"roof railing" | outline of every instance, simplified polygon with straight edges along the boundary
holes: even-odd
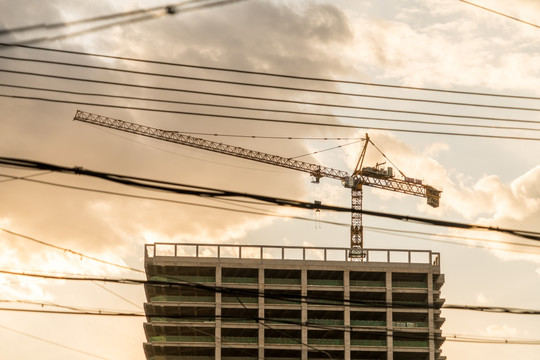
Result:
[[[363,249],[363,255],[361,259],[350,257],[350,248],[328,247],[311,247],[264,245],[252,245],[185,243],[156,243],[145,245],[145,258],[166,257],[205,258],[253,259],[258,260],[262,259],[312,261],[352,261],[392,263],[429,264],[440,267],[440,253],[427,250],[379,249]]]

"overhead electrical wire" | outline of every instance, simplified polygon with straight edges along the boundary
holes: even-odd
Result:
[[[281,295],[269,293],[255,289],[248,289],[213,285],[172,278],[168,280],[154,280],[119,278],[112,278],[96,276],[70,276],[43,274],[5,270],[0,269],[0,274],[30,277],[53,280],[92,282],[97,281],[107,283],[114,283],[128,285],[151,285],[169,287],[185,287],[203,290],[236,296],[241,295],[284,300],[304,302],[314,304],[320,304],[320,301],[326,301],[331,302],[336,300],[335,298],[310,295],[299,295],[291,294]],[[540,310],[509,307],[470,305],[444,304],[441,308],[446,309],[520,315],[540,315]],[[339,299],[345,304],[364,307],[366,306],[398,309],[405,308],[440,309],[435,305],[430,305],[427,303],[415,305],[408,302],[393,301],[388,303],[386,300],[355,300]],[[146,317],[154,315],[146,313]],[[166,276],[159,276],[162,278],[169,278]]]
[[[188,3],[198,2],[201,0],[193,0],[189,1],[184,1],[169,5],[150,8],[139,9],[117,13],[115,13],[87,18],[76,20],[62,22],[48,23],[43,23],[23,26],[7,29],[0,30],[0,36],[4,35],[41,29],[52,29],[66,27],[83,24],[91,22],[101,21],[147,13],[161,10],[168,12],[172,12],[175,7],[190,4]]]
[[[31,58],[24,58],[0,55],[0,59],[5,59],[15,61],[31,62],[82,68],[87,69],[100,70],[123,73],[138,75],[142,75],[172,79],[189,80],[222,84],[244,86],[268,89],[272,89],[331,95],[338,95],[342,96],[391,100],[429,103],[443,105],[448,105],[472,107],[489,108],[496,109],[530,111],[539,112],[540,108],[535,108],[497,105],[491,104],[466,103],[462,102],[415,98],[410,98],[362,93],[340,91],[277,85],[239,81],[226,80],[206,77],[201,77],[141,71],[124,69],[102,66],[48,60]]]
[[[82,350],[53,341],[34,335],[5,326],[0,324],[0,328],[1,328],[7,331],[28,337],[37,340],[59,347],[82,354],[98,359],[107,360],[111,360],[111,359]]]
[[[80,314],[85,313],[90,315],[97,314],[111,314],[124,313],[128,314],[128,311],[123,311],[103,309],[99,309],[91,308],[91,309],[68,305],[63,305],[49,302],[45,302],[26,300],[18,300],[0,299],[0,303],[7,303],[39,306],[41,308],[49,307],[62,309],[61,313],[65,313],[69,314],[73,313]],[[36,309],[20,308],[13,308],[16,310],[34,310]],[[44,310],[50,313],[54,313],[56,311],[48,310]],[[137,313],[143,315],[145,313]]]
[[[511,338],[511,339],[459,334],[444,334],[445,341],[468,342],[478,343],[499,344],[536,345],[540,345],[540,340],[520,338]],[[6,308],[0,308],[0,311],[5,311],[48,314],[57,315],[92,315],[110,317],[146,317],[144,313],[121,312],[110,312],[102,311],[98,312],[78,311],[62,311],[38,309]],[[316,328],[349,332],[356,332],[359,330],[373,330],[369,327],[336,325],[327,326],[316,324],[287,321],[280,321],[280,319],[263,317],[256,320],[280,324],[295,325],[312,328]],[[416,338],[414,333],[405,334],[403,332],[391,334],[392,337],[400,340]],[[186,320],[192,319],[191,317],[183,316],[171,316],[167,316],[171,321],[176,318]],[[224,319],[233,318],[221,315],[214,315],[213,318],[217,319],[219,318]],[[202,316],[194,316],[194,320],[206,318]]]
[[[368,126],[361,126],[341,124],[321,123],[302,121],[297,121],[252,117],[225,115],[220,115],[209,113],[192,112],[184,111],[149,108],[98,103],[94,103],[79,101],[71,101],[59,99],[55,99],[27,96],[0,94],[1,97],[17,99],[42,101],[56,103],[70,104],[91,106],[95,106],[105,108],[114,108],[152,112],[198,116],[239,120],[256,121],[276,123],[282,123],[296,125],[303,125],[323,127],[382,130],[407,133],[441,135],[455,136],[512,140],[540,141],[540,138],[513,136],[505,136],[482,134],[460,133],[438,131],[418,130]]]
[[[17,308],[1,308],[0,306],[0,311],[8,311],[28,313],[41,313],[45,314],[68,315],[86,315],[90,316],[125,317],[145,317],[146,315],[142,313],[128,312],[111,311],[97,310],[76,310],[72,311],[64,310],[53,310],[39,309]]]
[[[97,286],[108,292],[118,298],[136,307],[141,310],[144,310],[141,306],[123,296],[112,290],[108,288],[96,281],[92,282]]]
[[[205,204],[181,201],[177,200],[138,195],[91,188],[68,185],[37,180],[30,180],[26,178],[18,178],[21,180],[25,180],[36,183],[75,190],[85,191],[131,198],[138,199],[174,203],[182,205],[201,207],[218,210],[229,211],[240,213],[263,216],[267,216],[284,218],[314,222],[344,227],[350,227],[350,224],[346,223],[304,217],[265,211],[249,207],[253,210],[243,210]],[[536,254],[529,251],[522,251],[515,249],[497,248],[481,246],[474,244],[451,241],[444,241],[439,239],[429,238],[421,238],[413,235],[424,235],[432,237],[449,238],[459,240],[469,240],[522,247],[539,248],[540,245],[519,243],[501,240],[493,240],[481,238],[424,232],[416,231],[398,230],[394,229],[365,226],[366,230],[388,234],[398,235],[408,237],[424,240],[439,242],[445,242],[451,244],[507,252],[515,252],[531,254]],[[233,200],[213,199],[217,201],[233,202],[235,203],[242,202],[237,199]],[[0,174],[0,176],[9,176]],[[257,205],[263,205],[258,202]]]
[[[0,227],[0,231],[2,231],[11,235],[17,236],[45,246],[51,247],[64,252],[70,253],[79,257],[84,258],[101,263],[123,269],[141,273],[146,273],[142,270],[123,265],[118,264],[81,253],[80,252],[65,248],[46,242],[36,239],[32,237],[15,232],[9,230],[4,228]]]
[[[316,106],[322,107],[339,108],[351,110],[360,110],[380,112],[400,113],[418,115],[467,119],[496,121],[526,123],[538,124],[540,121],[536,120],[495,117],[467,115],[451,114],[421,111],[404,110],[390,109],[386,108],[361,106],[319,102],[295,100],[288,98],[288,99],[257,96],[253,96],[216,92],[196,90],[184,88],[176,88],[160,86],[154,86],[131,83],[75,77],[42,73],[4,69],[0,69],[0,72],[49,78],[81,82],[85,82],[128,87],[155,90],[176,92],[232,98],[280,103]],[[540,109],[536,109],[533,111],[540,111]],[[159,100],[149,100],[153,102]]]
[[[520,99],[540,100],[540,97],[480,92],[464,91],[422,87],[417,87],[379,83],[365,82],[350,80],[323,78],[285,74],[265,72],[219,67],[205,66],[181,63],[170,62],[110,55],[101,54],[61,49],[48,48],[18,44],[11,44],[0,42],[0,46],[9,47],[17,47],[25,49],[49,52],[55,52],[59,53],[119,60],[136,62],[159,65],[163,65],[195,69],[208,70],[222,72],[236,73],[288,79],[305,80],[309,81],[355,85],[389,88],[423,91],[441,93],[494,97]]]
[[[417,124],[426,125],[447,126],[477,128],[501,130],[540,131],[540,128],[513,127],[507,126],[482,125],[478,124],[440,122],[418,120],[376,117],[314,112],[254,107],[230,105],[202,102],[171,100],[160,98],[153,98],[105,93],[92,93],[79,91],[56,89],[28,86],[0,83],[0,86],[4,87],[57,93],[84,96],[113,98],[116,99],[131,100],[181,105],[198,106],[217,108],[254,111],[286,114],[312,116],[350,119],[380,121]],[[324,139],[335,139],[339,140],[347,138],[313,138],[283,137],[236,135],[221,135],[217,134],[199,133],[205,135],[253,138],[284,139],[307,139],[311,140]],[[512,120],[497,118],[493,121],[500,121],[519,122],[540,124],[540,121],[516,119]]]
[[[394,230],[375,230],[365,226],[364,229],[377,233],[388,235],[398,236],[401,238],[407,238],[423,240],[433,242],[437,242],[476,248],[500,252],[508,252],[524,254],[531,256],[536,256],[540,255],[540,247],[529,244],[524,244],[505,241],[501,241],[477,238],[465,237],[461,240],[474,240],[476,243],[464,243],[458,241],[459,237],[450,236],[442,234],[437,234],[431,233],[430,237],[423,237],[416,235],[410,235],[407,233],[415,233],[422,234],[422,232],[418,232]],[[512,248],[487,246],[476,242],[486,242],[495,244],[512,246]],[[452,241],[443,239],[448,237],[453,238],[458,238]],[[538,248],[536,252],[530,248]]]
[[[279,329],[276,329],[268,324],[267,321],[262,321],[257,317],[252,314],[241,299],[237,295],[236,297],[237,301],[239,302],[250,317],[253,320],[257,323],[262,324],[265,328],[273,330],[285,337],[293,339],[297,343],[308,348],[324,354],[330,359],[334,359],[327,351],[318,349],[318,348],[295,337]]]
[[[504,13],[500,12],[494,10],[477,4],[469,1],[463,0],[457,0],[459,1],[476,7],[501,16],[520,22],[540,29],[540,25],[535,24],[521,19]]]
[[[350,208],[312,203],[303,201],[230,191],[226,190],[158,180],[89,170],[79,167],[67,167],[38,161],[4,157],[0,157],[0,164],[16,168],[27,169],[50,170],[55,172],[88,176],[112,182],[150,190],[154,190],[193,196],[224,198],[247,198],[280,205],[313,210],[318,209],[339,212],[358,212],[366,215],[404,221],[452,228],[482,230],[503,233],[540,242],[540,233],[527,230],[512,229],[474,224],[470,224],[411,216],[364,210],[357,210]]]
[[[86,81],[102,83],[113,85],[136,87],[172,91],[177,91],[207,95],[243,98],[267,101],[305,104],[319,106],[339,107],[375,111],[409,113],[425,115],[497,121],[531,123],[538,124],[540,121],[521,119],[513,119],[493,117],[461,115],[388,109],[321,103],[259,97],[237,95],[184,89],[138,85],[91,79],[85,79],[37,73],[32,73],[1,69],[1,71],[50,77],[79,81]],[[327,116],[398,122],[405,122],[435,125],[445,125],[469,127],[482,127],[494,129],[539,131],[533,128],[485,126],[474,124],[444,123],[430,122],[414,120],[398,119],[345,115],[304,112],[246,107],[235,107],[240,109],[272,112],[293,113],[306,115]],[[305,124],[305,122],[296,122],[284,120],[253,117],[245,117],[206,113],[143,108],[139,107],[127,107],[115,105],[84,102],[77,102],[81,104],[106,107],[125,108],[137,110],[174,113],[187,115],[232,118],[241,120],[264,121],[287,123]],[[476,134],[464,134],[441,132],[428,132],[416,130],[370,127],[374,129],[419,133],[430,133],[444,135],[475,136],[497,138],[508,138],[516,140],[535,140],[535,138],[495,136]],[[205,103],[185,102],[157,99],[150,99],[138,98],[144,100],[217,107],[230,107],[230,106]],[[2,94],[3,97],[8,97],[54,102],[75,103],[72,101]],[[80,95],[103,96],[103,94],[82,93]],[[68,92],[64,90],[43,89],[43,91]],[[333,126],[354,127],[349,125],[337,124]],[[4,84],[5,86],[24,87],[19,85]],[[317,123],[318,126],[326,126],[326,124]]]
[[[13,176],[0,174],[0,177],[8,177],[8,179],[0,180],[0,183],[17,180],[22,180],[31,178],[45,175],[51,173],[50,171],[44,171],[46,172],[41,172],[34,174],[27,175],[23,177]]]
[[[450,114],[423,111],[403,110],[340,104],[297,100],[256,96],[234,94],[219,92],[203,91],[184,88],[176,88],[160,86],[154,86],[104,80],[92,79],[59,75],[16,70],[0,69],[0,72],[49,78],[81,82],[85,82],[109,85],[114,85],[126,87],[166,91],[215,96],[229,98],[263,101],[285,104],[305,105],[356,110],[361,110],[381,112],[399,113],[454,118],[497,121],[527,123],[532,123],[536,124],[540,122],[535,120],[496,117]]]
[[[138,195],[91,188],[68,185],[37,180],[30,180],[25,177],[18,179],[46,185],[76,190],[119,196],[137,199],[165,202],[191,206],[202,207],[210,209],[227,211],[262,216],[266,216],[283,218],[313,222],[349,228],[351,224],[339,222],[298,216],[265,211],[255,208],[250,208],[253,210],[244,210],[198,203],[189,202],[170,199]],[[451,244],[493,250],[508,252],[517,252],[531,254],[536,254],[529,251],[521,251],[516,249],[496,248],[482,246],[478,246],[474,244],[451,241],[444,241],[439,239],[429,238],[421,238],[413,235],[423,235],[432,237],[447,238],[458,240],[470,240],[478,242],[484,242],[522,247],[534,248],[540,248],[540,245],[519,243],[501,240],[493,240],[481,238],[443,234],[415,231],[401,230],[368,226],[364,226],[365,230],[389,234],[411,237],[418,239],[439,242],[445,242]],[[233,202],[237,205],[238,199],[233,200],[215,199],[214,200],[230,203]],[[21,235],[12,231],[10,232],[14,234]],[[254,204],[262,205],[260,202]],[[9,176],[5,175],[0,174],[0,176]]]
[[[219,1],[209,2],[199,5],[195,5],[191,7],[183,9],[176,9],[180,5],[165,6],[158,8],[164,11],[159,13],[155,13],[152,11],[143,12],[144,14],[140,16],[92,27],[81,30],[63,34],[50,36],[45,36],[19,41],[10,45],[25,45],[39,43],[47,41],[54,41],[82,35],[114,27],[148,20],[165,16],[169,16],[190,11],[207,8],[208,8],[230,4],[246,0],[217,0]],[[185,1],[184,4],[188,4],[194,2],[200,2],[200,0],[193,0],[191,1]]]

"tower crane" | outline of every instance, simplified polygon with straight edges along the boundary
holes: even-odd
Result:
[[[363,235],[362,214],[363,186],[367,186],[427,198],[427,204],[433,207],[438,207],[441,191],[432,186],[423,184],[421,180],[407,177],[400,172],[402,178],[396,178],[391,167],[384,168],[379,163],[374,167],[364,167],[363,164],[368,144],[372,143],[367,134],[363,148],[354,171],[350,174],[344,171],[280,156],[265,153],[236,146],[229,145],[187,135],[176,131],[164,130],[121,120],[102,116],[77,110],[74,120],[174,143],[264,163],[272,165],[309,173],[317,184],[322,177],[340,180],[345,188],[351,189],[351,203],[353,211],[351,215],[350,248],[349,257],[354,258],[362,258],[366,256],[363,250]]]

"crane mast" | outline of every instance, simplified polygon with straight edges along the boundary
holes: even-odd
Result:
[[[394,177],[391,168],[384,169],[368,167],[362,167],[369,139],[367,133],[365,144],[355,170],[351,175],[345,171],[279,156],[190,136],[176,131],[164,130],[121,120],[102,116],[77,110],[74,120],[144,136],[160,140],[255,161],[309,173],[317,182],[324,177],[340,180],[343,186],[351,189],[351,205],[353,210],[351,218],[350,258],[361,258],[365,256],[363,249],[362,205],[363,193],[362,189],[363,185],[426,198],[429,206],[438,207],[441,191],[431,186],[423,184],[420,180],[409,178],[399,179]]]

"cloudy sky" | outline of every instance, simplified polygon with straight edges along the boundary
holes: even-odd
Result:
[[[314,185],[306,174],[72,122],[76,109],[174,131],[223,135],[205,138],[349,171],[354,168],[363,144],[357,141],[367,132],[379,149],[404,173],[443,190],[440,208],[432,209],[421,199],[380,190],[365,189],[364,209],[540,232],[540,135],[540,54],[539,29],[456,0],[300,1],[244,0],[206,8],[206,1],[183,2],[171,16],[163,11],[166,1],[0,0],[0,42],[29,45],[0,48],[0,155],[201,186],[343,206],[350,206],[350,192],[331,178]],[[143,275],[39,244],[17,234],[125,266],[143,269],[144,244],[158,241],[321,246],[348,246],[350,228],[322,222],[348,223],[350,216],[198,199],[135,189],[79,176],[0,167],[0,270],[138,278]],[[538,309],[540,302],[540,251],[534,242],[485,232],[468,232],[365,217],[365,248],[424,249],[439,252],[446,281],[442,295],[449,304]],[[2,311],[0,322],[0,348],[7,359],[143,359],[143,319]],[[145,296],[142,287],[91,282],[85,283],[0,275],[0,307],[58,310],[48,305],[139,312]],[[535,316],[444,310],[443,334],[513,340],[540,339],[540,323]],[[447,341],[442,352],[450,359],[468,360],[539,359],[539,345],[475,344]],[[540,25],[540,3],[535,0],[478,0],[478,4]],[[350,81],[326,82],[175,66],[171,63]],[[306,217],[306,221],[211,209],[199,204]],[[165,202],[70,189],[49,183],[174,200]],[[162,10],[80,23],[74,21],[156,7]],[[243,83],[273,85],[282,89],[191,80],[179,77],[206,78]],[[155,61],[140,62],[46,50],[42,48]],[[366,165],[385,161],[374,147],[367,149]],[[301,125],[245,119],[256,118],[313,123]],[[316,90],[320,92],[286,90],[282,87]],[[375,227],[398,231],[380,233]],[[253,97],[282,100],[264,102]]]

